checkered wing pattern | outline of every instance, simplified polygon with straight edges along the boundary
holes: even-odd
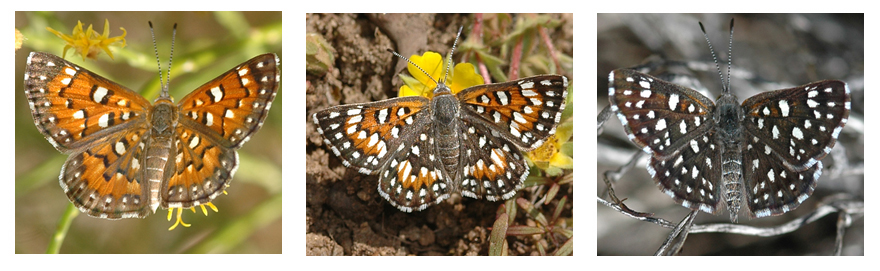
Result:
[[[136,92],[82,68],[55,55],[39,52],[34,52],[29,56],[25,80],[25,91],[32,113],[37,128],[55,148],[64,153],[68,153],[79,150],[104,136],[110,129],[125,129],[144,125],[146,116],[151,104]],[[84,89],[89,91],[78,91]]]
[[[826,80],[786,89],[765,92],[747,99],[740,105],[736,96],[730,92],[729,77],[721,95],[714,103],[696,91],[630,69],[618,69],[609,74],[609,98],[611,106],[625,128],[628,138],[652,157],[647,169],[662,191],[685,207],[710,213],[717,213],[722,202],[726,205],[732,222],[736,222],[741,205],[746,205],[751,218],[783,214],[796,208],[812,194],[822,170],[821,159],[830,152],[847,121],[850,109],[850,90],[843,81]],[[701,22],[700,26],[708,43],[709,39]],[[731,18],[731,44],[734,22]]]
[[[743,124],[744,137],[743,164],[744,176],[748,176],[746,185],[748,204],[755,217],[759,217],[782,214],[798,206],[812,194],[822,170],[821,159],[830,152],[847,121],[850,108],[850,91],[845,82],[833,80],[825,80],[797,87],[767,92],[752,97],[744,101],[742,105],[745,117]]]
[[[447,171],[442,162],[443,154],[438,150],[436,134],[433,124],[414,125],[401,142],[391,156],[388,166],[380,172],[380,178],[378,188],[379,194],[394,206],[404,211],[409,212],[416,210],[420,211],[449,197],[453,188],[450,184],[453,179],[457,178],[457,173]],[[430,123],[426,120],[420,118],[430,118],[426,113],[416,118],[416,123]]]
[[[148,199],[144,196],[148,188],[140,171],[143,153],[142,144],[147,132],[148,124],[146,120],[151,104],[139,94],[52,54],[34,52],[29,56],[25,78],[25,90],[36,127],[52,145],[61,152],[69,155],[61,171],[59,183],[73,204],[90,216],[114,219],[129,217],[142,217],[148,214]]]
[[[241,64],[194,91],[175,106],[165,90],[153,105],[136,92],[51,54],[35,52],[29,56],[25,78],[25,89],[36,127],[57,150],[70,155],[61,170],[59,182],[71,202],[83,212],[94,217],[112,219],[144,217],[159,207],[191,207],[209,202],[226,188],[238,165],[237,149],[263,124],[279,84],[278,59],[274,54],[261,55]]]
[[[556,124],[558,124],[565,106],[568,82],[566,76],[556,75],[541,75],[521,79],[516,81],[476,86],[463,90],[456,95],[458,99],[462,104],[463,111],[469,111],[469,116],[479,116],[486,125],[502,128],[499,134],[509,140],[523,150],[532,150],[543,144],[545,138],[555,133]]]
[[[431,104],[429,99],[418,96],[410,96],[369,103],[338,106],[319,111],[313,115],[313,120],[324,137],[324,141],[341,160],[345,166],[353,168],[364,174],[378,173],[380,177],[378,188],[379,193],[394,206],[404,211],[421,210],[448,197],[448,191],[452,189],[447,185],[451,176],[444,171],[435,148],[435,135],[429,113]]]
[[[427,98],[412,96],[392,99],[369,103],[338,106],[319,111],[313,115],[313,120],[317,127],[319,133],[323,135],[325,144],[340,158],[345,166],[353,168],[364,174],[372,174],[383,168],[388,163],[391,152],[396,152],[407,146],[402,146],[406,141],[410,141],[421,128],[427,124],[423,122],[416,125],[415,119],[424,118],[418,113],[427,111],[430,106],[430,102]]]
[[[342,160],[343,164],[365,174],[378,174],[380,179],[378,187],[379,193],[394,206],[403,211],[422,210],[447,198],[454,191],[466,196],[496,201],[512,197],[522,185],[529,169],[520,151],[533,149],[541,145],[555,130],[565,105],[567,78],[555,74],[527,78],[512,82],[475,86],[454,94],[442,83],[434,91],[433,100],[422,97],[404,97],[369,103],[339,106],[321,110],[312,116],[326,145]]]
[[[475,198],[485,198],[494,201],[511,198],[521,186],[529,172],[529,168],[519,150],[531,150],[543,144],[546,138],[555,133],[555,128],[565,107],[567,78],[559,75],[541,75],[510,82],[476,86],[463,90],[456,95],[461,104],[462,135],[464,135],[462,161],[464,168],[463,176],[458,185],[463,195]]]
[[[735,222],[741,201],[746,201],[751,217],[762,217],[782,214],[794,209],[811,195],[822,170],[821,159],[829,153],[847,120],[850,104],[849,90],[844,82],[827,80],[792,88],[766,92],[745,100],[740,106],[733,95],[725,94],[715,103],[693,90],[657,79],[649,75],[626,69],[618,69],[609,74],[609,96],[611,107],[624,126],[629,139],[652,156],[647,170],[663,192],[685,207],[710,213],[718,213],[720,204],[725,203],[731,213],[731,220]]]
[[[609,96],[611,107],[623,124],[630,140],[638,145],[652,157],[647,169],[661,190],[672,197],[677,202],[689,208],[702,210],[709,213],[716,213],[718,204],[722,201],[715,182],[721,178],[720,148],[716,145],[713,128],[712,113],[716,107],[713,102],[698,92],[681,86],[665,82],[652,76],[627,69],[618,69],[609,74]]]
[[[276,54],[262,54],[242,63],[192,91],[178,103],[178,125],[175,130],[173,145],[173,172],[167,179],[159,196],[162,208],[187,208],[209,202],[221,194],[230,183],[239,163],[238,155],[235,150],[241,147],[255,133],[259,130],[268,114],[280,83],[279,60]]]

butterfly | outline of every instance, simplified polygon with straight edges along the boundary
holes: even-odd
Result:
[[[356,169],[362,174],[379,174],[378,193],[392,205],[405,212],[420,211],[447,198],[454,192],[477,199],[484,198],[493,201],[509,199],[520,189],[530,170],[521,151],[529,151],[541,146],[549,136],[555,133],[566,103],[568,79],[560,75],[540,75],[508,82],[472,86],[454,94],[444,80],[434,80],[433,98],[418,96],[399,97],[375,102],[336,106],[318,111],[311,116],[326,144],[345,166]]]
[[[830,152],[847,121],[851,107],[850,89],[845,82],[837,80],[824,80],[795,87],[770,91],[747,98],[740,104],[736,96],[731,92],[729,75],[726,85],[722,84],[722,94],[715,102],[693,89],[665,81],[644,73],[629,69],[616,69],[609,74],[609,99],[611,108],[624,126],[629,139],[652,157],[646,168],[661,190],[683,206],[708,213],[718,213],[722,206],[727,206],[731,221],[736,223],[740,207],[745,206],[748,214],[754,218],[780,215],[796,208],[812,194],[822,173],[821,159]],[[734,25],[731,19],[731,40]]]
[[[280,82],[279,59],[275,54],[262,54],[242,63],[196,89],[175,104],[166,87],[152,104],[136,92],[52,54],[32,51],[27,60],[24,87],[35,125],[42,135],[59,151],[69,155],[61,170],[59,182],[69,200],[81,211],[93,217],[109,219],[142,218],[158,208],[187,208],[208,203],[222,193],[229,184],[238,166],[237,150],[259,130],[268,114]]]

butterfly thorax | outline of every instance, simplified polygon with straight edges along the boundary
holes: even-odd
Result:
[[[169,137],[173,135],[173,130],[176,125],[178,120],[177,107],[170,100],[161,98],[156,101],[150,113],[150,122],[152,125],[151,136],[155,137],[160,136]]]
[[[451,93],[448,87],[441,83],[434,91],[434,97],[432,101],[432,116],[434,121],[445,126],[452,125],[454,124],[454,120],[458,117],[459,109],[459,102]]]
[[[177,108],[170,100],[161,98],[157,100],[149,114],[149,120],[151,127],[145,153],[145,167],[144,178],[147,182],[150,190],[150,206],[154,212],[161,203],[159,192],[163,181],[168,178],[165,176],[173,173],[174,160],[169,159],[175,151],[172,150],[175,127],[177,126],[178,117]],[[171,188],[168,194],[173,194],[177,192],[176,188]]]
[[[459,102],[456,97],[451,94],[448,87],[441,83],[434,91],[434,96],[431,107],[433,129],[434,133],[433,137],[436,141],[437,152],[447,174],[454,179],[457,174],[460,152],[460,134],[458,126],[459,110]]]
[[[744,117],[744,113],[735,96],[729,93],[724,93],[716,102],[716,108],[714,116],[716,137],[716,143],[721,147],[721,159],[722,167],[721,174],[723,189],[722,196],[725,200],[731,221],[736,222],[742,201],[743,189],[743,183],[742,152],[741,147],[742,127],[741,122]]]
[[[742,133],[741,122],[744,116],[743,110],[738,103],[736,96],[726,93],[716,100],[716,109],[713,116],[719,136],[726,142],[733,142],[738,141],[741,134]]]

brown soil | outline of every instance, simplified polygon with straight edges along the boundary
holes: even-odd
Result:
[[[451,14],[433,15],[386,14],[306,14],[307,32],[321,34],[337,52],[333,70],[319,77],[308,75],[306,100],[307,162],[306,182],[307,194],[307,255],[487,255],[489,232],[501,202],[470,199],[455,195],[444,202],[420,212],[404,213],[387,203],[377,192],[377,176],[364,175],[343,166],[339,159],[325,146],[309,116],[317,110],[337,105],[375,101],[396,97],[396,91],[402,83],[396,75],[403,71],[405,63],[386,51],[390,48],[404,55],[419,54],[429,50],[446,54],[452,45],[459,26],[470,27],[473,16]],[[531,240],[509,237],[510,255],[532,254],[535,250]],[[570,198],[565,212],[571,217],[572,187],[566,184],[559,193]],[[568,43],[564,47],[571,56],[571,15],[567,19]]]

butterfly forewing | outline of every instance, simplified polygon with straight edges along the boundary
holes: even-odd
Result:
[[[403,141],[412,140],[414,136],[425,124],[413,125],[418,118],[422,117],[419,113],[426,112],[430,105],[428,98],[416,96],[410,96],[369,103],[337,106],[320,111],[313,115],[313,121],[318,127],[318,132],[324,136],[324,141],[346,166],[358,169],[361,173],[370,174],[379,170],[386,164],[393,153],[400,151],[409,151],[400,149]]]
[[[25,91],[32,113],[36,127],[59,151],[66,153],[82,148],[114,131],[132,126],[143,125],[147,110],[151,107],[150,103],[138,94],[126,88],[52,54],[33,51],[28,58],[25,74]]]
[[[843,81],[827,80],[792,88],[762,93],[744,101],[742,106],[746,117],[743,125],[751,140],[758,139],[772,139],[761,143],[766,144],[772,150],[773,156],[783,160],[791,169],[800,171],[810,168],[830,151],[847,120],[850,107],[850,98],[848,86]]]
[[[463,90],[456,95],[458,99],[462,104],[462,109],[472,111],[473,115],[480,116],[482,120],[505,129],[500,134],[524,150],[531,150],[541,145],[548,136],[554,134],[556,125],[560,122],[562,111],[564,110],[567,93],[568,82],[566,77],[559,75],[541,75],[508,82],[476,86]]]
[[[694,139],[704,136],[710,131],[713,126],[711,113],[714,109],[714,104],[711,100],[694,90],[666,82],[649,75],[641,73],[628,69],[619,69],[611,72],[609,76],[609,97],[612,109],[623,124],[630,139],[655,157],[667,158],[688,147]]]
[[[182,99],[179,103],[181,118],[188,118],[200,123],[226,140],[223,146],[238,148],[249,139],[251,135],[259,130],[268,114],[270,108],[275,97],[280,81],[280,74],[277,66],[279,61],[275,54],[265,54],[253,58],[245,62],[198,88]]]

